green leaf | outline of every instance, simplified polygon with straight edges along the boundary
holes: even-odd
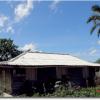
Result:
[[[96,5],[92,6],[92,11],[100,13],[100,6],[99,5]]]

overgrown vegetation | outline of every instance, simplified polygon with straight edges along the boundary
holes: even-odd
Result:
[[[62,85],[60,87],[59,85],[59,89],[58,87],[53,93],[45,93],[41,94],[39,93],[35,93],[30,97],[54,97],[52,98],[57,97],[72,97],[70,98],[77,97],[100,97],[100,86],[96,87],[81,88],[79,89],[71,88],[69,89]],[[24,94],[19,97],[26,97],[26,95]]]
[[[67,89],[66,87],[62,86],[59,87],[59,88],[54,91],[56,92],[54,92],[50,94],[51,93],[45,94],[38,94],[40,93],[33,94],[33,97],[100,97],[100,87],[95,87],[87,88],[73,89]]]

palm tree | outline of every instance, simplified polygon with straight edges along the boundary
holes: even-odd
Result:
[[[93,5],[95,6],[91,6],[93,7],[91,8],[94,13],[94,15],[90,16],[87,21],[87,23],[93,22],[93,27],[91,29],[90,33],[92,34],[97,27],[98,29],[97,34],[99,38],[100,32],[100,6],[96,5]]]

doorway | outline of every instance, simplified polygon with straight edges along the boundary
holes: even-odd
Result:
[[[51,67],[49,68],[38,68],[37,71],[37,80],[42,81],[47,81],[51,79],[56,79],[56,68]]]
[[[38,90],[40,93],[47,92],[53,92],[54,91],[54,87],[56,79],[56,68],[52,67],[48,68],[38,68],[37,71],[37,84]]]
[[[82,68],[68,68],[68,74],[71,82],[72,82],[77,85],[84,87],[86,84],[86,82],[83,77],[83,73],[82,70],[83,72]]]

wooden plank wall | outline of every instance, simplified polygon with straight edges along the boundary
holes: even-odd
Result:
[[[11,92],[12,91],[11,86],[11,73],[10,69],[6,69],[8,70],[5,70],[5,86],[6,92]]]
[[[67,75],[67,68],[63,67],[56,67],[56,75],[58,79],[61,79],[62,77],[62,75]]]
[[[11,93],[11,76],[10,69],[5,69],[7,70],[1,69],[0,72],[0,92],[3,91],[10,93]]]
[[[37,78],[37,69],[29,68],[27,68],[26,71],[26,80],[36,80]]]
[[[87,79],[89,76],[89,69],[86,67],[84,67],[83,70],[83,78]]]
[[[0,68],[0,94],[3,90],[3,83],[2,74],[2,70]]]

